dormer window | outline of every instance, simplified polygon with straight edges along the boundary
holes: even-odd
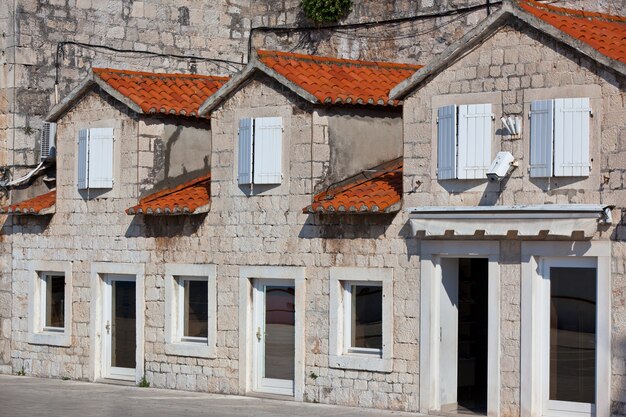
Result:
[[[78,190],[91,189],[109,189],[113,187],[113,156],[114,134],[113,128],[91,128],[80,130],[78,140]]]
[[[283,123],[281,117],[261,117],[257,118],[242,118],[239,123],[238,172],[238,181],[239,185],[268,184],[280,184],[282,180],[282,143]]]

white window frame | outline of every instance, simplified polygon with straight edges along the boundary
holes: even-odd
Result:
[[[166,311],[165,332],[166,340],[165,353],[170,355],[209,358],[214,358],[216,353],[217,315],[216,265],[186,264],[165,264],[165,271],[165,307]],[[206,281],[208,294],[207,338],[184,337],[183,333],[184,325],[184,292],[182,286],[184,280]]]
[[[330,324],[329,347],[329,366],[333,368],[362,370],[384,372],[391,372],[393,367],[393,269],[389,268],[333,267],[330,271]],[[351,314],[351,291],[347,288],[353,285],[382,285],[383,293],[382,313],[383,319],[383,337],[382,350],[375,349],[355,348],[351,346],[351,331],[352,327]]]
[[[29,285],[28,320],[28,343],[46,345],[67,347],[71,346],[72,326],[72,262],[48,261],[32,261],[30,266],[29,273],[30,281]],[[45,326],[46,303],[46,285],[45,276],[64,276],[64,326],[61,328]]]
[[[522,242],[522,296],[521,339],[522,343],[521,374],[521,393],[522,417],[606,417],[610,417],[611,345],[611,298],[610,271],[611,245],[609,241],[595,242]],[[595,407],[591,405],[557,401],[549,401],[546,396],[547,369],[543,366],[545,356],[550,352],[544,351],[550,347],[545,341],[546,313],[545,307],[549,286],[543,278],[546,266],[554,265],[581,266],[597,266],[596,331],[596,380]]]

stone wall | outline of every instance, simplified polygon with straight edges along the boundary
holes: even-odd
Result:
[[[404,112],[405,134],[405,206],[555,204],[586,203],[614,205],[614,226],[597,234],[596,240],[612,240],[612,321],[613,341],[612,352],[613,368],[611,396],[616,415],[623,413],[626,376],[624,369],[624,341],[626,337],[626,277],[624,270],[626,242],[623,214],[626,207],[626,193],[624,189],[626,130],[623,122],[626,118],[626,80],[522,23],[504,28],[438,75],[429,83],[405,100]],[[475,180],[454,180],[438,181],[435,176],[436,160],[434,145],[436,108],[442,97],[467,97],[474,93],[473,103],[489,102],[495,94],[501,106],[495,112],[496,131],[501,132],[500,114],[522,116],[524,133],[521,140],[511,140],[507,135],[497,134],[494,153],[500,150],[511,152],[520,163],[509,179],[497,185]],[[582,96],[590,97],[594,113],[591,124],[591,154],[593,165],[589,178],[554,178],[550,180],[530,178],[528,173],[529,125],[527,115],[532,94],[543,89],[552,98],[575,91]],[[520,412],[520,283],[520,241],[503,241],[501,245],[501,261],[504,265],[502,284],[502,379],[501,401],[504,416],[517,416]]]

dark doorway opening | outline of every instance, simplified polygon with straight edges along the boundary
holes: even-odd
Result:
[[[479,258],[459,258],[458,289],[458,383],[457,396],[458,412],[464,412],[486,414],[487,410],[488,331],[488,260]]]

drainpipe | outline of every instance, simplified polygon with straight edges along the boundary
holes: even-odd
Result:
[[[490,1],[491,0],[486,0],[486,5],[487,15],[489,16],[491,14]]]

